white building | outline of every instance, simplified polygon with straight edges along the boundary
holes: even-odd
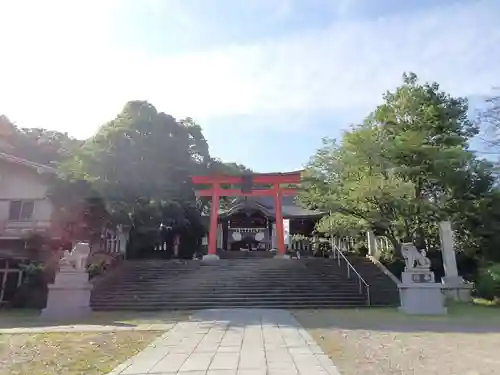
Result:
[[[50,179],[57,171],[53,168],[37,164],[24,159],[0,152],[0,304],[11,298],[16,286],[21,282],[21,275],[18,265],[20,261],[28,259],[33,256],[29,249],[27,240],[37,233],[43,234],[52,238],[57,235],[52,229],[52,217],[53,207],[47,196]]]

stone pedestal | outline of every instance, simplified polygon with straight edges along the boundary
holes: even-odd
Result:
[[[473,284],[467,283],[458,274],[454,245],[453,230],[449,221],[444,221],[439,224],[439,230],[441,249],[443,261],[443,265],[445,273],[445,277],[442,278],[442,283],[444,288],[444,292],[447,297],[457,301],[468,302],[471,300],[471,293],[473,288]]]
[[[288,254],[276,254],[274,257],[274,259],[291,259],[291,256]]]
[[[401,305],[399,311],[409,314],[432,315],[437,315],[446,314],[447,310],[445,306],[445,299],[442,290],[442,285],[434,282],[434,274],[428,270],[411,269],[402,273],[402,283],[398,285],[400,296]]]
[[[444,276],[441,280],[443,287],[443,291],[446,297],[452,299],[456,301],[465,302],[470,302],[472,299],[471,293],[474,286],[472,283],[466,283],[461,276],[455,277],[448,277]]]
[[[216,254],[207,254],[202,257],[203,262],[204,261],[216,261],[220,259],[220,257]]]
[[[92,284],[88,282],[89,274],[84,270],[72,270],[62,270],[56,275],[54,283],[48,286],[49,289],[47,301],[47,307],[41,312],[41,318],[50,320],[59,319],[79,318],[87,314],[91,311],[90,306],[90,297],[92,288]]]

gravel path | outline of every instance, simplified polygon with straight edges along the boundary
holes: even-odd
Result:
[[[469,322],[441,319],[414,319],[408,318],[398,319],[394,314],[380,315],[374,318],[369,311],[359,313],[349,314],[332,311],[298,311],[295,316],[331,358],[337,366],[342,375],[408,375],[479,375],[500,374],[500,329],[499,320]]]

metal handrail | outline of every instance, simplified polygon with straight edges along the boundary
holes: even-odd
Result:
[[[337,262],[340,268],[341,257],[346,263],[347,267],[347,276],[350,280],[351,276],[351,270],[358,277],[359,285],[359,293],[362,294],[363,290],[363,285],[365,286],[367,295],[367,304],[371,306],[370,291],[370,286],[358,272],[351,263],[346,257],[338,246],[334,245],[332,246],[333,252],[333,259],[337,259]],[[334,256],[337,254],[337,257]]]

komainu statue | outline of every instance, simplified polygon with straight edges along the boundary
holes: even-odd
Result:
[[[427,258],[425,250],[420,251],[415,247],[413,243],[403,243],[401,246],[401,251],[403,256],[405,260],[407,270],[416,269],[420,269],[429,270],[431,265],[429,258]]]
[[[87,259],[90,253],[90,248],[89,244],[85,243],[77,243],[74,247],[71,252],[67,250],[64,251],[64,256],[60,259],[59,264],[61,269],[72,269],[80,271],[86,270],[86,265]]]

